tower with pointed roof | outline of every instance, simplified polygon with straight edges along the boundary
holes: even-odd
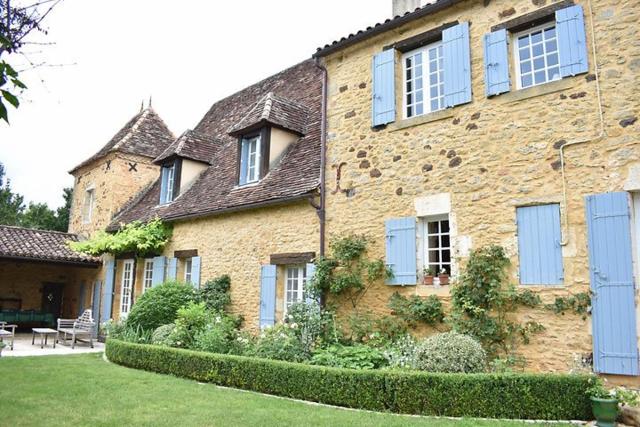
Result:
[[[112,137],[110,141],[96,153],[69,171],[75,178],[73,199],[69,227],[69,232],[77,234],[81,237],[88,238],[100,230],[104,230],[118,211],[139,192],[159,177],[159,167],[152,162],[160,154],[174,141],[175,137],[161,118],[152,108],[143,109],[131,119]]]

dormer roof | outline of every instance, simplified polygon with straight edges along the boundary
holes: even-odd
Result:
[[[119,152],[155,158],[161,153],[174,141],[175,137],[161,118],[151,107],[142,110],[135,116],[126,123],[124,127],[113,136],[110,141],[95,154],[73,168],[70,172],[72,174],[80,168],[113,152]]]
[[[172,157],[178,157],[192,160],[211,165],[216,147],[216,145],[221,143],[212,139],[201,133],[191,130],[187,130],[163,151],[153,162],[157,164],[161,164]]]
[[[268,124],[287,130],[302,136],[306,133],[307,122],[309,117],[309,112],[308,108],[286,98],[279,96],[272,92],[267,92],[241,120],[229,129],[229,134],[233,136],[238,136]]]

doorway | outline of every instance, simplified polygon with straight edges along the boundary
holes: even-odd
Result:
[[[62,307],[63,291],[64,285],[56,283],[44,283],[42,290],[42,312],[47,313],[51,313],[55,320],[61,316]]]

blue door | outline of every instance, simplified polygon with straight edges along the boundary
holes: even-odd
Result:
[[[594,368],[595,372],[608,374],[639,375],[635,305],[635,295],[629,201],[629,193],[619,192],[594,195],[586,197],[590,277],[592,296],[592,306]]]

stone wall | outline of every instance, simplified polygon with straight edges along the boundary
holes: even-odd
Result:
[[[568,208],[569,231],[563,230],[569,243],[563,247],[564,287],[533,287],[547,303],[556,296],[589,291],[589,277],[584,195],[611,191],[640,190],[640,146],[638,142],[640,101],[637,95],[640,82],[640,56],[639,31],[640,9],[635,1],[593,0],[593,12],[606,135],[600,139],[598,102],[588,4],[583,0],[589,53],[589,73],[487,99],[484,95],[483,35],[500,22],[530,12],[551,2],[537,0],[516,2],[497,0],[489,2],[466,1],[328,56],[326,60],[329,75],[327,189],[327,227],[329,239],[354,232],[367,234],[372,240],[370,254],[384,258],[385,219],[419,215],[425,206],[442,197],[449,198],[454,252],[460,266],[470,249],[490,244],[504,245],[511,259],[510,278],[517,284],[518,261],[516,227],[516,206],[562,201],[562,180],[558,149],[564,144],[584,140],[588,142],[565,148]],[[413,120],[402,120],[402,75],[399,55],[397,63],[397,121],[383,129],[371,129],[371,60],[383,47],[455,20],[470,21],[473,102]],[[566,371],[573,355],[591,353],[590,321],[568,314],[563,317],[542,309],[521,313],[523,319],[536,319],[547,328],[520,351],[527,357],[529,370]],[[423,286],[394,287],[379,284],[367,294],[360,305],[381,314],[388,313],[387,302],[393,292],[423,295],[435,293],[447,299],[448,289]]]

